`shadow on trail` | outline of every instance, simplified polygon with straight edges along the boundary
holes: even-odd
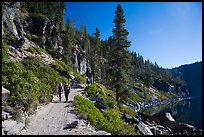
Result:
[[[83,88],[84,90],[85,87],[77,83],[76,84],[72,84],[71,87],[73,89]]]
[[[56,100],[54,100],[50,103],[68,103],[70,102]]]
[[[72,107],[73,106],[72,103],[74,101],[69,101],[65,103],[69,103],[63,108],[69,107]]]

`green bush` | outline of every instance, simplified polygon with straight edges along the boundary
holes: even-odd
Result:
[[[8,32],[4,32],[9,34],[5,35],[3,35],[2,38],[3,39],[5,40],[3,41],[9,45],[14,45],[17,41],[17,39],[12,33]],[[5,31],[7,31],[6,29]]]
[[[121,112],[127,114],[132,117],[135,117],[136,115],[136,113],[133,108],[128,107],[124,106],[122,106],[120,110]]]
[[[8,99],[8,103],[11,107],[15,108],[17,106],[21,106],[23,111],[33,111],[34,109],[34,107],[37,102],[40,91],[39,86],[40,88],[40,82],[37,81],[35,76],[31,71],[24,69],[22,65],[21,64],[17,62],[9,61],[10,62],[6,62],[2,67],[2,75],[5,79],[2,81],[2,85],[7,89],[10,91],[11,91],[10,96]]]
[[[29,47],[28,50],[29,51],[33,54],[36,53],[41,54],[41,52],[48,53],[43,49],[42,48],[35,46],[31,46],[33,47]]]
[[[87,83],[86,82],[86,76],[84,75],[79,75],[81,74],[74,72],[76,73],[73,73],[76,81],[81,84]]]
[[[23,7],[21,6],[20,8],[21,12],[26,13],[28,13],[27,9],[25,8],[27,7]]]
[[[77,95],[78,96],[75,96],[73,104],[74,106],[76,111],[82,114],[82,118],[89,120],[91,123],[92,124],[98,128],[98,129],[102,129],[101,124],[102,123],[106,120],[105,119],[103,115],[99,110],[99,109],[95,107],[93,103],[87,99],[86,99],[81,96]]]
[[[134,128],[135,127],[124,124],[123,120],[121,118],[120,111],[117,109],[107,109],[102,113],[100,112],[98,108],[96,108],[92,102],[87,99],[86,99],[79,95],[75,96],[73,104],[74,104],[75,110],[79,113],[81,117],[90,121],[92,125],[94,125],[96,128],[100,130],[104,130],[114,135],[135,135],[139,133],[135,132],[134,133]]]
[[[106,95],[110,95],[113,94],[111,90],[107,90],[103,85],[96,83],[95,83],[91,85],[86,87],[86,91],[87,91],[89,97],[92,98],[95,96],[97,90],[98,92],[98,96],[104,99],[105,100],[103,100],[100,102],[108,106],[108,108],[112,109],[113,108],[117,108],[117,103],[113,97],[108,96]]]
[[[11,61],[6,58],[7,54],[5,48],[4,42],[3,47],[3,58],[5,58],[5,60],[2,64],[2,86],[3,86],[10,91],[11,91],[10,95],[8,99],[8,105],[12,107],[12,108],[21,107],[22,111],[24,111],[33,112],[36,108],[36,104],[39,102],[44,104],[49,103],[52,99],[52,93],[56,91],[57,87],[60,82],[68,82],[68,79],[65,78],[58,75],[55,70],[51,68],[47,65],[37,58],[31,59],[28,58],[23,60],[23,65],[18,62]]]
[[[7,53],[8,51],[7,45],[4,40],[3,38],[2,41],[2,63],[9,59],[9,57]]]
[[[64,76],[68,79],[72,78],[70,76],[70,68],[63,62],[57,59],[53,59],[56,61],[54,63],[50,64],[50,66]]]
[[[23,62],[23,63],[26,68],[31,70],[40,80],[42,82],[50,86],[46,88],[49,88],[46,90],[50,92],[49,93],[55,92],[57,89],[59,83],[62,82],[69,82],[68,79],[62,77],[58,75],[56,71],[53,68],[49,67],[49,65],[44,64],[40,59],[36,58],[32,59],[25,59]]]
[[[107,121],[107,124],[106,122],[105,127],[106,131],[107,131],[114,135],[134,135],[138,134],[134,131],[134,127],[132,126],[130,126],[126,124],[124,124],[123,119],[122,121],[120,113],[118,109],[106,109],[103,114]]]
[[[33,47],[29,47],[28,50],[29,51],[33,54],[37,53],[36,52],[35,48]]]
[[[103,97],[104,95],[104,94],[101,88],[99,88],[97,83],[93,83],[92,85],[86,87],[86,90],[90,98],[93,98],[95,95],[97,90],[98,90],[99,96],[99,97]]]
[[[53,57],[55,58],[59,58],[61,56],[59,52],[54,49],[50,47],[50,45],[48,45],[47,47],[46,45],[46,50],[48,54],[49,54]]]

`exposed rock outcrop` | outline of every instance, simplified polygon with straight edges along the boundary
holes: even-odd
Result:
[[[16,43],[22,38],[26,37],[38,44],[42,47],[44,48],[46,45],[54,49],[60,53],[61,55],[63,52],[62,42],[61,35],[61,31],[58,26],[55,26],[54,23],[45,17],[41,15],[34,14],[22,13],[20,10],[20,2],[3,2],[2,5],[2,35],[4,35],[7,37],[13,35],[15,39]],[[12,45],[10,46],[14,46],[16,45]]]
[[[46,17],[42,15],[38,14],[33,14],[25,13],[21,12],[20,7],[20,2],[3,2],[2,5],[2,36],[4,36],[8,38],[12,36],[13,40],[13,41],[12,45],[11,43],[9,48],[10,52],[9,53],[13,60],[19,61],[20,62],[22,61],[24,57],[29,56],[23,54],[29,54],[28,52],[24,53],[19,52],[18,49],[22,48],[23,46],[31,44],[31,41],[35,43],[31,45],[37,46],[43,48],[48,47],[60,53],[56,55],[59,59],[63,59],[61,58],[64,52],[62,41],[62,33],[65,32],[58,27],[60,26],[56,26],[54,22]],[[71,61],[73,65],[77,68],[77,72],[81,74],[86,74],[86,72],[91,70],[89,64],[88,66],[87,60],[85,54],[86,54],[83,47],[83,43],[79,41],[75,40],[73,44],[72,50],[71,53]],[[51,61],[47,61],[49,65],[49,63]],[[30,42],[25,43],[27,42],[25,41],[30,41]],[[18,50],[14,50],[14,48],[16,49]],[[43,54],[41,57],[44,56]]]
[[[22,25],[21,26],[20,7],[20,2],[6,2],[2,3],[2,35],[4,35],[11,34],[15,36],[15,38],[19,39],[24,36],[23,35],[24,31]]]
[[[183,123],[177,123],[171,115],[170,113],[162,113],[156,114],[152,116],[144,114],[145,113],[138,112],[138,115],[135,117],[128,116],[127,114],[123,114],[122,117],[126,123],[130,124],[135,126],[135,130],[140,132],[144,135],[160,135],[164,134],[175,135],[202,135],[202,130],[198,129],[191,125]]]
[[[22,116],[22,121],[19,121],[21,122],[11,119],[14,117],[12,116],[13,110],[7,106],[3,106],[6,105],[5,102],[10,93],[11,92],[3,87],[2,88],[2,103],[3,101],[2,106],[3,104],[2,109],[2,135],[17,135],[19,131],[25,127],[26,125],[26,121],[27,115]]]
[[[73,44],[71,52],[71,61],[73,65],[73,66],[77,68],[77,72],[81,74],[81,75],[86,74],[86,73],[88,70],[90,74],[90,69],[91,71],[90,67],[87,62],[85,50],[81,47],[83,47],[83,44],[79,41],[75,40],[73,43]]]
[[[4,104],[4,103],[8,97],[10,93],[11,92],[3,87],[2,88],[2,104]]]

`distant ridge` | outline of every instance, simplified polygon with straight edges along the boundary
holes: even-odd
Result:
[[[190,64],[185,64],[178,67],[173,68],[171,69],[170,70],[174,76],[180,76],[181,79],[185,81],[186,81],[186,82],[188,86],[190,96],[202,97],[202,61],[200,61]]]

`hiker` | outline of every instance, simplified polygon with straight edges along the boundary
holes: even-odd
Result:
[[[65,83],[64,89],[65,93],[66,102],[68,102],[68,95],[70,91],[70,86],[67,84],[69,83]]]
[[[60,102],[61,100],[61,95],[63,92],[63,87],[61,82],[58,87],[58,91]]]

